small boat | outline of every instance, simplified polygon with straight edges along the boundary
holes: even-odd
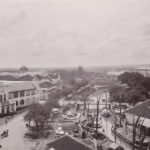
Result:
[[[106,109],[105,108],[102,112],[102,116],[107,118],[111,117],[112,112],[110,110]]]
[[[98,144],[98,148],[104,150],[123,150],[125,149],[118,144],[119,143],[114,142],[107,138],[106,139],[102,141]]]
[[[133,146],[133,141],[127,138],[121,134],[116,130],[115,131],[115,127],[113,125],[111,129],[112,133],[116,134],[117,138],[118,137],[130,145]],[[140,149],[141,148],[143,150],[147,150],[148,144],[150,143],[141,143],[141,146],[139,143],[141,142],[137,141],[136,141],[134,145],[136,147],[134,148]]]

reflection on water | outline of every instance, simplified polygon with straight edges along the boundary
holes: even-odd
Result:
[[[107,118],[101,117],[101,121],[103,129],[99,129],[101,130],[102,133],[104,128],[104,133],[110,140],[115,141],[115,139],[114,135],[111,131],[112,123],[113,125],[115,121],[115,117],[113,115],[109,118]],[[93,103],[93,104],[97,104],[97,97],[100,97],[101,99],[106,97],[106,92],[107,92],[107,96],[108,94],[109,96],[108,91],[103,92],[102,91],[98,91],[94,93],[93,93],[90,98],[94,100]],[[124,146],[124,150],[132,150],[132,147],[128,144],[119,138],[117,138],[117,143],[119,143],[123,148]],[[92,102],[91,105],[89,105],[90,112],[93,113],[93,112],[96,113],[96,109],[97,107],[96,105],[92,105]],[[105,106],[105,102],[102,102],[101,100],[99,107],[99,112],[103,111],[102,110]]]
[[[105,132],[105,135],[110,139],[113,141],[115,141],[115,139],[114,135],[111,131],[112,124],[114,123],[114,117],[113,116],[110,118],[103,118],[102,116],[102,126]],[[118,143],[123,147],[124,147],[125,150],[132,150],[132,147],[125,142],[123,141],[119,138],[117,138],[117,143]]]

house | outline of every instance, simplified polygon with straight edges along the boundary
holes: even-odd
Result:
[[[30,81],[24,81],[26,82],[15,83],[8,85],[7,89],[8,91],[8,101],[12,101],[15,102],[16,108],[17,109],[31,105],[33,103],[37,102],[39,100],[39,96],[36,88],[34,84]]]
[[[46,101],[47,99],[48,101],[49,95],[49,94],[53,92],[55,90],[56,86],[53,85],[52,82],[48,77],[49,76],[44,76],[36,75],[35,77],[34,75],[33,81],[32,81],[34,85],[35,85],[39,95],[39,99],[42,100]]]
[[[55,141],[48,144],[47,145],[46,149],[44,150],[92,150],[94,149],[90,146],[86,144],[75,138],[68,135],[66,135],[56,140]]]
[[[0,116],[3,116],[4,114],[13,113],[15,110],[16,112],[16,106],[14,101],[12,100],[8,100],[8,93],[7,86],[4,84],[0,82]]]
[[[33,103],[38,102],[39,98],[39,95],[36,88],[32,82],[30,81],[26,81],[24,82],[18,82],[10,84],[0,84],[0,112],[1,116],[12,113],[16,112],[16,110],[21,108],[26,107],[32,104]]]
[[[141,124],[144,129],[145,131],[146,129],[146,135],[149,136],[150,136],[150,100],[148,100],[144,102],[140,104],[139,104],[136,106],[130,109],[129,108],[126,112],[125,111],[127,120],[129,123],[133,123],[133,119],[135,120],[139,117],[140,117],[139,124]]]

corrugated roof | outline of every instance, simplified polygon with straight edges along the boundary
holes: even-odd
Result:
[[[32,82],[28,81],[24,81],[26,82],[15,83],[8,85],[7,89],[8,87],[8,92],[12,92],[19,91],[28,90],[35,89],[35,87]]]
[[[53,84],[49,82],[42,82],[41,84],[40,82],[40,87],[43,88],[52,88],[53,86]]]
[[[143,117],[144,118],[150,119],[150,100],[148,100],[138,105],[133,108],[127,110],[126,113],[134,114],[134,115]]]
[[[56,150],[93,150],[92,148],[78,140],[74,138],[67,135],[65,136],[64,136],[60,138],[55,141],[48,144],[47,143],[48,148],[45,150],[48,150],[50,148],[54,148]]]

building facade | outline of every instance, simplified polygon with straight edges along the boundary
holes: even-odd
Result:
[[[1,116],[12,113],[16,112],[18,109],[29,106],[30,105],[39,101],[39,95],[36,88],[32,82],[21,82],[19,83],[15,83],[8,85],[2,85],[1,83],[0,90],[0,112]]]

